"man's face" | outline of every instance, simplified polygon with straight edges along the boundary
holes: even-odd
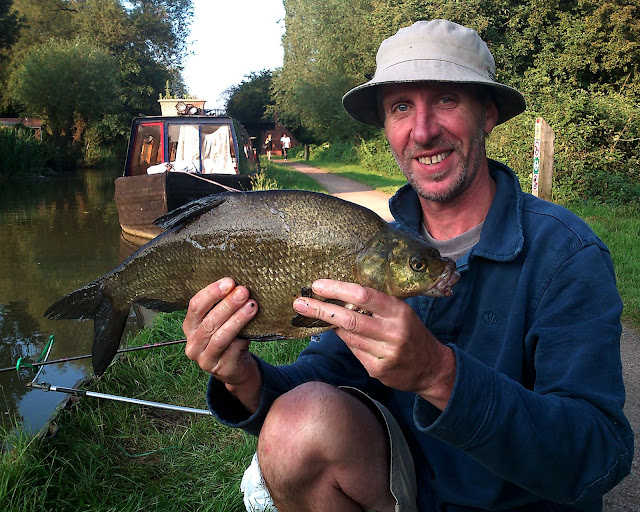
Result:
[[[477,178],[480,171],[488,172],[485,153],[485,137],[495,126],[498,114],[497,109],[492,101],[485,102],[474,87],[457,84],[430,82],[384,85],[382,91],[382,104],[385,120],[385,132],[395,159],[411,185],[421,197],[429,201],[445,203],[461,195]]]

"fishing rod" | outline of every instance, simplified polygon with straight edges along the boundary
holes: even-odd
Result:
[[[91,358],[92,354],[85,354],[83,355],[72,356],[51,360],[47,360],[41,356],[39,359],[34,362],[26,362],[23,358],[19,358],[15,366],[0,368],[0,372],[19,370],[23,367],[34,368],[50,365]],[[117,350],[116,354],[142,350],[152,348],[156,348],[185,343],[187,339],[181,339],[175,340],[124,348]],[[47,346],[50,346],[51,338]]]
[[[187,407],[168,404],[121,396],[83,390],[79,389],[60,386],[56,386],[46,383],[39,383],[34,381],[26,384],[27,387],[34,389],[39,389],[46,392],[51,391],[69,394],[80,397],[86,396],[96,398],[106,399],[156,408],[206,415],[213,415],[210,410]]]
[[[46,365],[93,357],[90,354],[63,358],[49,361],[47,360],[53,345],[55,336],[51,335],[42,352],[36,361],[31,363],[25,362],[22,357],[18,359],[16,366],[14,367],[0,369],[0,371],[15,370],[18,374],[18,379],[22,382],[20,375],[21,368],[28,368],[36,372],[32,381],[24,385],[31,389],[38,389],[47,392],[51,391],[69,394],[79,397],[89,397],[105,399],[163,409],[205,415],[213,415],[208,409],[200,409],[163,403],[85,390],[61,386],[57,386],[44,382],[37,382],[38,377]],[[181,339],[120,349],[115,353],[120,353],[185,343],[187,339]]]

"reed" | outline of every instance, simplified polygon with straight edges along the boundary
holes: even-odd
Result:
[[[52,157],[53,147],[36,139],[31,129],[0,129],[0,181],[4,181],[16,179],[31,178],[35,176],[51,174],[51,170],[48,166],[48,162]]]

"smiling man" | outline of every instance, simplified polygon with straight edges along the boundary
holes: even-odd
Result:
[[[312,285],[317,296],[353,304],[372,314],[367,315],[326,302],[300,296],[292,305],[298,313],[328,322],[336,328],[309,345],[294,364],[275,368],[247,352],[249,343],[236,336],[259,308],[246,288],[227,278],[212,284],[193,297],[183,327],[188,340],[186,354],[212,375],[207,393],[209,406],[220,421],[259,435],[257,454],[264,481],[279,511],[601,511],[603,495],[629,473],[633,449],[632,431],[623,413],[624,396],[619,347],[621,305],[608,249],[586,224],[565,209],[523,193],[513,171],[485,156],[485,138],[495,126],[525,111],[525,100],[517,90],[495,81],[494,57],[475,31],[441,19],[405,27],[380,45],[375,78],[345,94],[342,105],[357,120],[384,128],[393,153],[408,182],[389,202],[398,227],[430,240],[443,254],[456,260],[461,277],[451,298],[416,297],[402,301],[353,283],[319,280]]]

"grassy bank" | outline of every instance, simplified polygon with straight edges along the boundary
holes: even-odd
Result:
[[[15,512],[52,511],[156,511],[185,510],[239,512],[244,510],[239,487],[243,471],[248,465],[255,448],[255,440],[240,431],[226,427],[206,416],[150,408],[118,402],[86,398],[61,411],[56,421],[59,426],[58,434],[50,441],[30,440],[24,436],[15,441],[15,449],[3,455],[0,464],[0,509]],[[207,377],[195,364],[186,359],[182,345],[125,354],[99,381],[92,382],[87,387],[94,391],[198,408],[206,408],[205,397]],[[134,345],[181,338],[181,314],[159,316],[153,328],[139,333],[129,344]],[[252,350],[267,360],[276,363],[293,361],[306,342],[295,342],[254,344]]]
[[[244,512],[239,484],[255,448],[255,439],[237,430],[227,428],[208,417],[85,398],[63,410],[57,419],[60,431],[50,440],[31,439],[26,436],[12,437],[13,451],[3,454],[0,463],[0,510],[21,512],[46,511],[166,511],[183,510]],[[205,409],[206,375],[185,357],[182,345],[127,354],[119,359],[100,380],[91,382],[87,387],[95,391]],[[640,299],[637,292],[640,273],[636,247],[640,228],[637,210],[629,208],[610,208],[598,204],[583,203],[569,207],[589,222],[612,249],[627,321],[640,326]],[[159,316],[153,328],[143,331],[127,343],[135,345],[181,338],[181,313]],[[293,172],[273,161],[266,163],[262,184],[268,188],[273,179],[282,188],[311,188],[321,190],[315,181],[299,173]],[[251,350],[273,364],[285,364],[294,360],[307,342],[253,343]],[[330,169],[378,188],[390,185],[369,180],[370,173],[353,165],[345,169],[335,165]]]
[[[52,174],[51,163],[55,158],[57,151],[53,146],[36,139],[34,131],[26,129],[0,129],[0,183],[12,180],[32,179],[38,176]]]

